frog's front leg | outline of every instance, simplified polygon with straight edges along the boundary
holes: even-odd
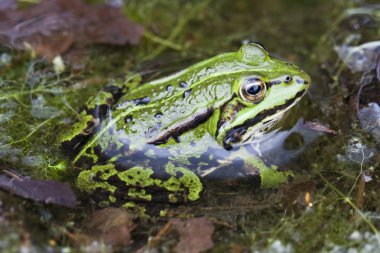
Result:
[[[111,163],[104,165],[95,165],[89,170],[85,170],[80,172],[77,179],[77,185],[79,189],[90,193],[97,198],[101,198],[104,205],[123,205],[127,206],[132,201],[176,203],[182,203],[195,201],[199,199],[203,189],[202,183],[197,175],[186,168],[169,163],[158,171],[151,167],[144,167],[136,166],[121,170],[118,165]]]
[[[97,95],[90,97],[79,113],[80,117],[80,120],[74,124],[70,130],[60,136],[60,142],[63,150],[67,150],[72,153],[76,153],[75,150],[79,149],[82,143],[90,137],[94,133],[96,129],[109,113],[112,105],[125,93],[129,90],[134,88],[141,80],[141,76],[137,74],[131,74],[126,78],[125,82],[112,82],[102,89]]]
[[[278,188],[282,185],[288,183],[290,178],[293,178],[293,173],[289,170],[284,170],[274,165],[268,165],[256,154],[249,148],[245,147],[242,147],[238,149],[229,152],[225,159],[219,156],[217,166],[198,172],[203,177],[209,179],[234,177],[230,175],[235,175],[241,179],[247,177],[249,180],[251,176],[259,179],[259,183],[257,186],[261,189],[269,189]],[[257,181],[255,180],[251,182],[257,183]]]
[[[260,176],[260,189],[268,189],[279,188],[282,184],[288,183],[289,179],[293,177],[293,173],[288,170],[282,170],[274,165],[268,166],[259,158],[251,155],[250,158],[246,159],[244,167],[247,174],[252,174]]]

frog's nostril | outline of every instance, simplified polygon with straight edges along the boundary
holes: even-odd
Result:
[[[285,83],[287,83],[287,84],[291,82],[292,78],[290,76],[286,76],[285,79]]]

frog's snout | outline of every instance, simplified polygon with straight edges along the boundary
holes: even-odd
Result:
[[[303,85],[305,89],[308,89],[310,87],[311,83],[311,79],[310,77],[306,72],[302,71],[296,76],[295,77],[295,81],[299,84]]]

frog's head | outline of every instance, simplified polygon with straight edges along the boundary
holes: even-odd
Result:
[[[227,149],[250,140],[253,136],[268,131],[284,114],[289,109],[297,103],[306,92],[310,84],[310,77],[299,68],[291,64],[271,58],[267,52],[259,44],[248,44],[242,46],[238,52],[236,57],[244,64],[250,66],[248,70],[243,72],[237,77],[232,85],[233,97],[220,108],[220,113],[216,129],[216,140]]]

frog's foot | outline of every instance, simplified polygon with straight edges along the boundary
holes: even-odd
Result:
[[[131,168],[122,170],[117,169],[115,165],[111,164],[93,166],[90,170],[83,171],[78,175],[77,186],[82,190],[93,194],[97,198],[101,198],[111,205],[123,205],[131,201],[178,203],[190,202],[198,200],[203,190],[203,186],[198,176],[193,172],[185,168],[176,166],[170,163],[167,164],[164,169],[157,173],[153,168],[147,167],[140,167],[136,166]]]

